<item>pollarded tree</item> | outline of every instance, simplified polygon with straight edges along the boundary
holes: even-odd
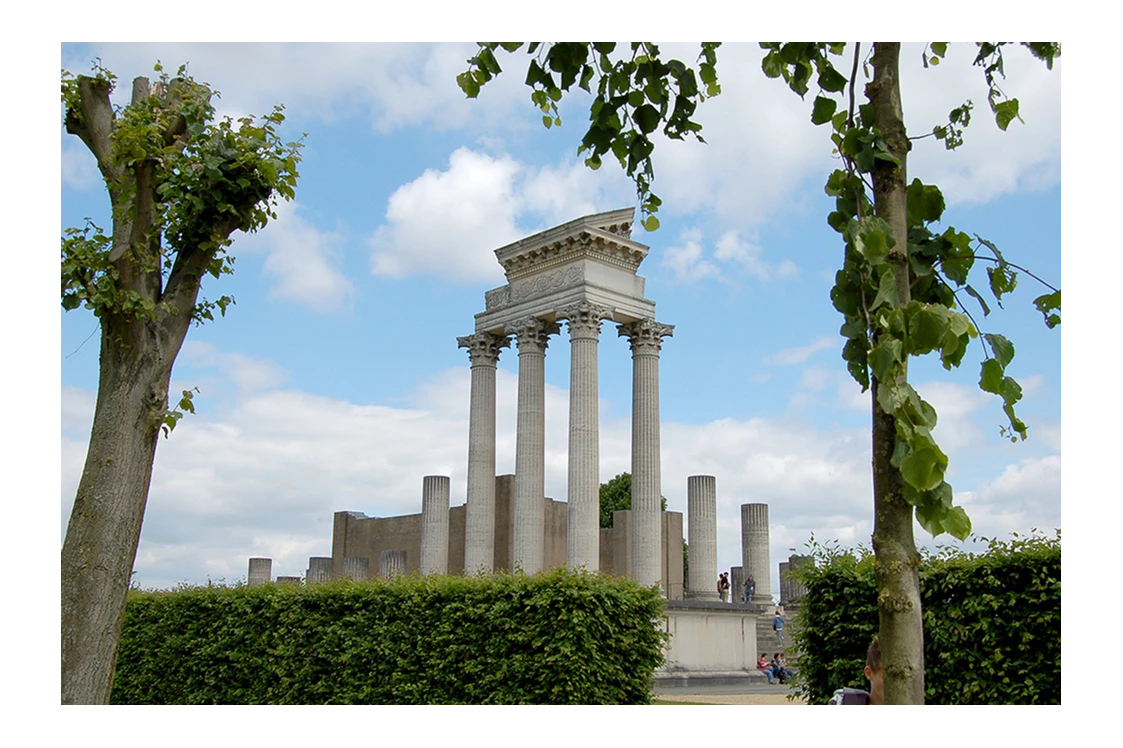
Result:
[[[62,306],[69,311],[83,305],[99,319],[101,335],[98,392],[88,451],[61,553],[62,703],[108,703],[130,577],[139,539],[159,433],[169,433],[184,410],[192,411],[191,392],[184,392],[177,408],[169,408],[168,390],[173,366],[191,322],[213,319],[215,309],[222,314],[234,299],[200,300],[201,279],[232,272],[233,258],[225,252],[235,231],[257,231],[274,215],[276,197],[293,198],[300,144],[281,142],[276,130],[284,119],[280,106],[260,119],[216,120],[209,84],[195,82],[182,67],[174,78],[162,72],[155,84],[140,76],[133,81],[130,104],[116,108],[110,100],[116,78],[111,72],[96,64],[92,76],[61,74],[66,131],[80,138],[96,159],[108,193],[112,214],[112,230],[107,236],[87,218],[86,227],[67,229],[61,243]]]
[[[937,234],[932,227],[941,217],[945,202],[937,186],[907,180],[907,154],[911,146],[905,127],[899,88],[900,43],[876,43],[864,64],[861,45],[852,45],[849,75],[836,69],[833,60],[846,54],[846,43],[766,43],[762,69],[768,78],[782,78],[802,99],[814,84],[819,89],[810,113],[813,124],[831,126],[831,138],[844,166],[829,175],[825,189],[837,202],[827,221],[843,238],[847,252],[830,297],[845,319],[840,332],[846,340],[842,353],[852,377],[871,392],[874,508],[874,546],[879,593],[880,634],[887,703],[924,703],[923,636],[913,519],[934,535],[947,532],[963,540],[970,532],[970,522],[944,478],[948,460],[932,436],[937,413],[907,382],[908,359],[936,352],[945,368],[957,367],[980,330],[962,306],[960,293],[974,297],[988,315],[986,301],[967,280],[976,260],[985,263],[989,288],[997,300],[1015,288],[1018,269],[992,243],[949,227]],[[678,60],[663,60],[655,43],[638,42],[619,55],[614,43],[530,43],[526,83],[547,127],[561,124],[556,103],[576,84],[593,95],[589,126],[579,149],[594,170],[610,152],[636,184],[645,230],[657,230],[660,200],[653,192],[652,135],[657,129],[675,140],[698,135],[703,126],[693,119],[698,102],[721,93],[717,77],[717,43],[702,43],[698,71]],[[1026,438],[1026,426],[1013,412],[1022,388],[1006,372],[1015,347],[1002,335],[984,333],[980,388],[1000,396],[1010,425],[1003,431],[1014,440]],[[1002,130],[1018,117],[1018,102],[1000,91],[1004,43],[978,43],[975,64],[982,67],[989,87],[988,102]],[[457,81],[469,98],[501,71],[495,52],[516,52],[524,43],[483,43]],[[973,108],[969,100],[925,134],[942,140],[949,149],[959,145]],[[1050,329],[1060,323],[1060,290],[1051,289],[1034,301]],[[1030,52],[1051,67],[1061,47],[1053,43],[1027,43]],[[924,66],[941,62],[947,44],[933,43],[924,50]]]

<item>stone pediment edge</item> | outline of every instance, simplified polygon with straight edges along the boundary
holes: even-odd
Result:
[[[625,222],[631,224],[634,217],[634,207],[582,217],[508,244],[493,251],[502,265],[524,253],[552,246],[567,239],[579,237],[583,233],[588,233],[632,250],[646,256],[649,246],[632,240],[629,236],[613,233],[605,227]]]

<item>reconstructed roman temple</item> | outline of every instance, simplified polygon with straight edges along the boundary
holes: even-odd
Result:
[[[766,504],[742,504],[741,509],[742,566],[732,568],[732,605],[717,601],[717,492],[715,476],[688,477],[689,580],[683,580],[683,514],[661,511],[659,364],[662,344],[674,327],[656,320],[655,303],[644,296],[644,279],[636,274],[650,248],[631,239],[633,208],[582,217],[494,250],[508,283],[485,293],[485,310],[475,315],[474,332],[456,340],[467,352],[471,369],[466,502],[450,507],[450,478],[436,475],[421,478],[421,513],[380,519],[352,511],[335,512],[331,556],[310,558],[306,578],[309,583],[341,577],[362,579],[412,573],[455,574],[520,569],[528,573],[563,565],[631,577],[645,586],[660,584],[668,601],[666,624],[671,637],[664,675],[731,672],[755,674],[756,640],[772,641],[768,514]],[[633,398],[631,444],[632,510],[615,512],[611,529],[599,528],[598,346],[603,323],[613,323],[631,345]],[[551,336],[560,335],[565,324],[571,350],[568,444],[568,496],[561,502],[545,496],[545,357]],[[515,475],[496,476],[496,373],[499,356],[513,343],[518,352]],[[250,558],[249,584],[270,582],[270,559]],[[802,591],[783,570],[780,603],[795,603]],[[741,603],[742,581],[751,573],[756,581],[754,599]],[[794,556],[785,567],[805,562]]]
[[[573,568],[599,569],[599,489],[598,344],[602,321],[616,322],[619,335],[629,338],[633,361],[631,575],[644,586],[661,580],[660,481],[659,356],[663,338],[672,335],[673,327],[655,321],[655,303],[643,297],[644,279],[635,275],[649,248],[630,239],[633,208],[584,217],[498,249],[496,254],[509,283],[486,293],[486,311],[476,315],[474,334],[457,339],[460,346],[468,349],[472,373],[468,455],[465,569],[489,571],[494,565],[495,429],[495,370],[500,350],[514,339],[518,348],[518,402],[512,562],[530,574],[545,567],[543,506],[545,462],[544,403],[544,360],[550,335],[560,333],[560,322],[566,322],[571,348],[566,563]]]

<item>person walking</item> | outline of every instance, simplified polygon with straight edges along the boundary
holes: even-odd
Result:
[[[776,634],[778,645],[783,646],[783,638],[784,618],[780,609],[776,609],[772,623],[772,627]]]

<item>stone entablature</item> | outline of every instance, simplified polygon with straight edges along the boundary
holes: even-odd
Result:
[[[570,567],[598,571],[601,557],[597,550],[599,477],[598,346],[602,321],[616,322],[619,335],[630,337],[633,362],[632,529],[627,574],[645,586],[666,581],[665,541],[660,530],[660,462],[658,368],[662,338],[673,335],[673,326],[655,322],[655,304],[643,296],[645,280],[635,274],[650,248],[630,239],[635,209],[628,208],[583,217],[494,250],[509,284],[485,293],[485,311],[475,316],[475,336],[458,338],[458,345],[472,349],[472,388],[469,427],[469,465],[466,503],[471,521],[464,563],[473,569],[491,570],[498,538],[489,538],[494,510],[492,473],[495,445],[495,383],[493,366],[500,342],[513,338],[518,350],[518,392],[512,561],[529,574],[546,567],[541,498],[544,492],[545,428],[545,358],[550,336],[561,333],[560,321],[567,322],[571,348],[568,472],[567,562]],[[480,335],[493,352],[475,353]]]

